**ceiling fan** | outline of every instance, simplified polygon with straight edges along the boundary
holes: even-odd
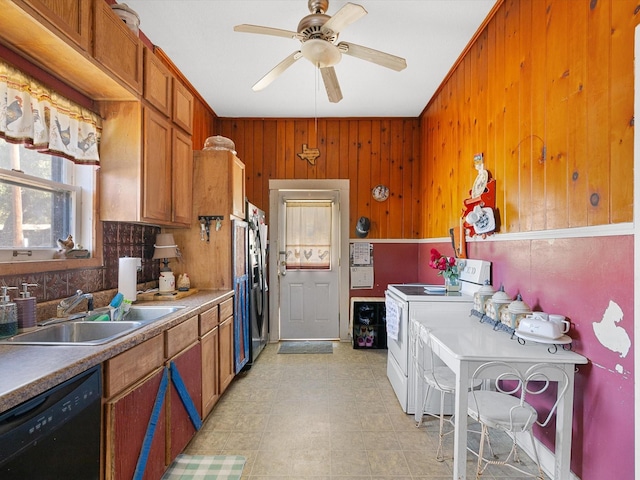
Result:
[[[260,91],[266,87],[298,60],[303,57],[319,68],[327,93],[330,102],[335,103],[339,102],[343,97],[334,67],[341,59],[343,54],[348,55],[368,61],[396,71],[400,71],[406,68],[406,59],[366,47],[343,41],[336,43],[339,35],[343,29],[368,13],[362,6],[351,3],[347,3],[332,16],[325,14],[329,4],[329,0],[308,0],[308,6],[310,14],[301,19],[296,32],[292,31],[255,25],[243,24],[234,27],[234,31],[267,35],[296,39],[301,42],[300,50],[296,51],[287,57],[263,77],[251,88],[255,91]]]

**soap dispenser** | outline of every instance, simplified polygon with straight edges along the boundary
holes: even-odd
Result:
[[[37,284],[22,283],[22,290],[20,293],[20,297],[15,299],[17,307],[18,331],[21,333],[36,329],[36,298],[32,296],[27,287],[37,287]]]
[[[15,303],[10,301],[8,290],[13,289],[18,289],[15,287],[1,286],[2,291],[0,297],[0,338],[5,337],[9,337],[17,334],[17,307]]]

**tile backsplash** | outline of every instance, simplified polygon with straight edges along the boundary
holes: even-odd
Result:
[[[105,291],[105,300],[96,295],[95,307],[107,305],[113,295],[109,291],[117,289],[118,283],[118,270],[119,258],[127,256],[142,258],[142,268],[137,277],[138,284],[145,284],[151,282],[156,282],[156,287],[160,269],[160,260],[152,260],[155,237],[161,231],[160,227],[118,222],[103,222],[103,266],[99,267],[34,273],[22,276],[18,275],[0,276],[0,285],[19,286],[23,283],[34,283],[39,286],[28,288],[36,298],[39,305],[38,317],[46,317],[50,314],[46,311],[41,316],[41,303],[53,301],[72,295],[77,289],[92,293]],[[12,298],[17,296],[17,290],[11,290]]]

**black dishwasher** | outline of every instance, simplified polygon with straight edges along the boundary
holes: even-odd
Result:
[[[98,366],[72,378],[40,395],[0,414],[0,477],[4,480],[50,480],[71,479],[86,480],[99,479],[100,473],[101,381],[100,367]]]

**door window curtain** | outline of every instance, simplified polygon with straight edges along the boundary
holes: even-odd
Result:
[[[332,203],[328,202],[286,202],[286,269],[322,269],[327,270],[331,268],[330,260],[331,244]]]
[[[99,161],[98,148],[101,129],[101,118],[89,110],[74,103],[53,91],[28,75],[0,60],[0,136],[9,142],[23,144],[29,148],[67,158],[79,164],[90,164],[97,165]]]

